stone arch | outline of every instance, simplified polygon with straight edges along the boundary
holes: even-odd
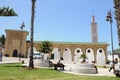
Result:
[[[14,49],[13,52],[13,57],[18,57],[18,53],[17,49]]]
[[[92,48],[87,48],[86,51],[86,55],[88,59],[89,64],[90,63],[95,60],[94,57],[94,52]]]
[[[105,52],[102,48],[98,48],[97,51],[97,56],[96,54],[97,59],[96,63],[97,61],[97,64],[105,64],[106,60],[105,59]]]
[[[67,47],[63,49],[63,55],[62,56],[64,61],[72,61],[71,49]]]
[[[59,48],[55,47],[54,49],[53,47],[52,54],[53,56],[54,54],[54,58],[53,59],[58,61],[59,59],[60,61],[60,53]]]
[[[82,53],[82,49],[80,48],[76,48],[74,54],[75,54],[74,57],[74,62],[77,63],[79,58],[80,58],[80,56]]]

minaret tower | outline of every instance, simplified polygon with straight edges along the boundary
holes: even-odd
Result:
[[[92,17],[91,30],[91,32],[92,42],[98,42],[98,36],[97,27],[97,23],[95,21],[95,17],[93,15]]]

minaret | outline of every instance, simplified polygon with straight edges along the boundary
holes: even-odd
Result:
[[[92,17],[91,30],[91,32],[92,42],[98,42],[98,36],[97,27],[97,23],[95,21],[95,17],[93,15]]]

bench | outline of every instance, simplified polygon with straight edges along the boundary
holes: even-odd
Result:
[[[54,67],[55,71],[56,69],[57,71],[59,66],[60,70],[62,70],[63,72],[65,65],[61,63],[60,64],[50,63],[49,62],[49,67],[52,67],[50,68]]]

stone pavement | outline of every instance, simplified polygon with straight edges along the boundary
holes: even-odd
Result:
[[[65,71],[62,72],[73,74],[80,75],[96,76],[115,76],[113,73],[112,69],[110,73],[109,70],[108,72],[109,68],[98,68],[98,73],[96,74],[91,74],[77,73],[71,72],[70,69],[71,63],[67,63],[67,62],[63,64],[67,65],[65,67]],[[22,61],[23,59],[25,63],[26,65],[29,61],[29,59],[25,58],[21,58],[21,61],[19,61],[19,58],[9,57],[3,57],[2,59],[2,63],[1,61],[0,64],[3,63],[17,63]]]

